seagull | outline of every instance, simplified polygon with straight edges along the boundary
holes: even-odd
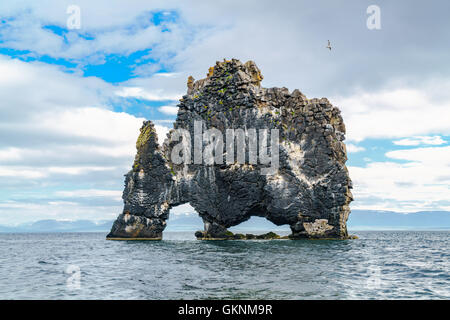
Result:
[[[328,48],[331,52],[332,47],[331,46],[330,40],[328,40],[328,44],[326,48]]]

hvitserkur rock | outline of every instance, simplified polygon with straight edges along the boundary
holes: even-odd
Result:
[[[229,227],[237,225],[253,216],[265,217],[276,225],[288,224],[292,230],[291,239],[309,238],[348,238],[346,223],[350,212],[349,203],[353,200],[351,192],[352,184],[345,163],[347,158],[344,140],[345,128],[340,111],[325,98],[308,100],[298,89],[291,92],[286,88],[263,88],[260,84],[263,78],[260,71],[254,62],[241,63],[238,59],[219,61],[209,71],[206,78],[196,81],[189,76],[187,93],[180,100],[177,118],[163,145],[159,146],[154,125],[149,121],[144,122],[137,143],[137,152],[132,170],[126,176],[123,195],[124,205],[123,213],[118,216],[107,239],[161,239],[171,207],[190,202],[204,222],[204,230],[196,233],[197,238],[210,239],[230,238]],[[245,133],[245,142],[249,144],[249,129],[279,129],[279,167],[271,174],[261,173],[267,164],[248,162],[250,149],[246,148],[245,163],[225,161],[226,152],[222,163],[205,164],[193,161],[182,163],[173,162],[172,154],[178,141],[173,138],[177,129],[185,129],[190,133],[191,145],[195,144],[195,124],[200,122],[202,131],[213,128],[219,130],[225,137],[227,129],[242,129]],[[227,151],[225,142],[221,147]]]

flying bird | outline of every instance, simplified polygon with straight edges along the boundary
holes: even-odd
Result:
[[[328,40],[328,44],[326,48],[328,48],[331,52],[332,47],[331,46],[330,40]]]

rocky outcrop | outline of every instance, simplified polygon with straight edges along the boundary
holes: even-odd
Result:
[[[177,118],[163,145],[159,145],[153,124],[149,121],[144,122],[137,143],[137,153],[132,170],[126,175],[123,213],[119,215],[107,237],[111,239],[161,239],[171,207],[189,202],[203,219],[205,227],[196,237],[204,239],[231,238],[227,228],[237,225],[253,216],[265,217],[277,225],[289,224],[292,231],[291,239],[306,238],[348,238],[346,223],[350,210],[352,184],[345,164],[347,157],[344,142],[345,128],[340,111],[325,98],[308,100],[298,89],[291,92],[286,88],[262,88],[260,84],[263,77],[254,62],[250,61],[244,64],[234,59],[230,61],[217,62],[209,71],[206,78],[196,81],[190,76],[187,93],[180,101]],[[241,144],[235,138],[241,137],[245,143]],[[257,151],[250,146],[258,146]]]
[[[202,231],[197,231],[195,235],[196,235],[197,239],[208,240],[213,239],[228,240],[273,240],[286,239],[290,239],[290,237],[288,236],[283,236],[283,237],[273,232],[269,232],[264,234],[257,235],[251,234],[239,234],[241,233],[233,234],[234,233],[228,231],[222,238],[213,238],[209,235],[204,235],[206,234]]]

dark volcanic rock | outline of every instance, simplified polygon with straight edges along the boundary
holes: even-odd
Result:
[[[230,238],[227,228],[247,220],[252,216],[265,217],[277,225],[289,224],[292,231],[290,238],[348,238],[346,223],[350,211],[349,204],[352,200],[351,183],[345,163],[347,159],[344,142],[345,127],[339,110],[326,99],[307,99],[298,89],[290,93],[286,88],[261,88],[262,75],[252,60],[244,64],[234,59],[230,61],[217,62],[205,79],[196,81],[190,76],[188,80],[188,92],[180,101],[177,119],[162,146],[158,145],[155,129],[150,121],[144,122],[137,144],[137,153],[132,170],[126,176],[124,194],[124,210],[114,224],[108,238],[132,238],[161,239],[171,207],[189,202],[204,220],[205,230],[195,235],[199,238]],[[212,164],[196,161],[196,154],[185,149],[178,150],[181,140],[195,147],[195,124],[201,123],[201,132],[214,128],[225,137],[228,129],[242,129],[245,133],[246,146],[250,145],[251,129],[279,129],[279,168],[270,174],[263,173],[269,166],[265,161],[252,162],[250,152],[246,152],[244,161],[226,158],[227,151]],[[203,151],[206,155],[207,142],[213,142],[226,151],[237,150],[239,142],[228,150],[224,137],[222,145],[203,133]],[[189,134],[181,138],[175,134],[176,129],[184,129]],[[174,160],[173,152],[186,158],[183,163]],[[272,146],[268,154],[275,160],[276,154]]]
[[[265,234],[258,235],[250,234],[232,234],[234,233],[228,231],[225,235],[222,235],[219,239],[216,235],[215,237],[208,233],[204,231],[197,231],[194,235],[198,238],[196,239],[207,240],[262,240],[268,240],[283,239],[287,239],[290,237],[282,237],[279,235],[273,232],[269,232]]]

